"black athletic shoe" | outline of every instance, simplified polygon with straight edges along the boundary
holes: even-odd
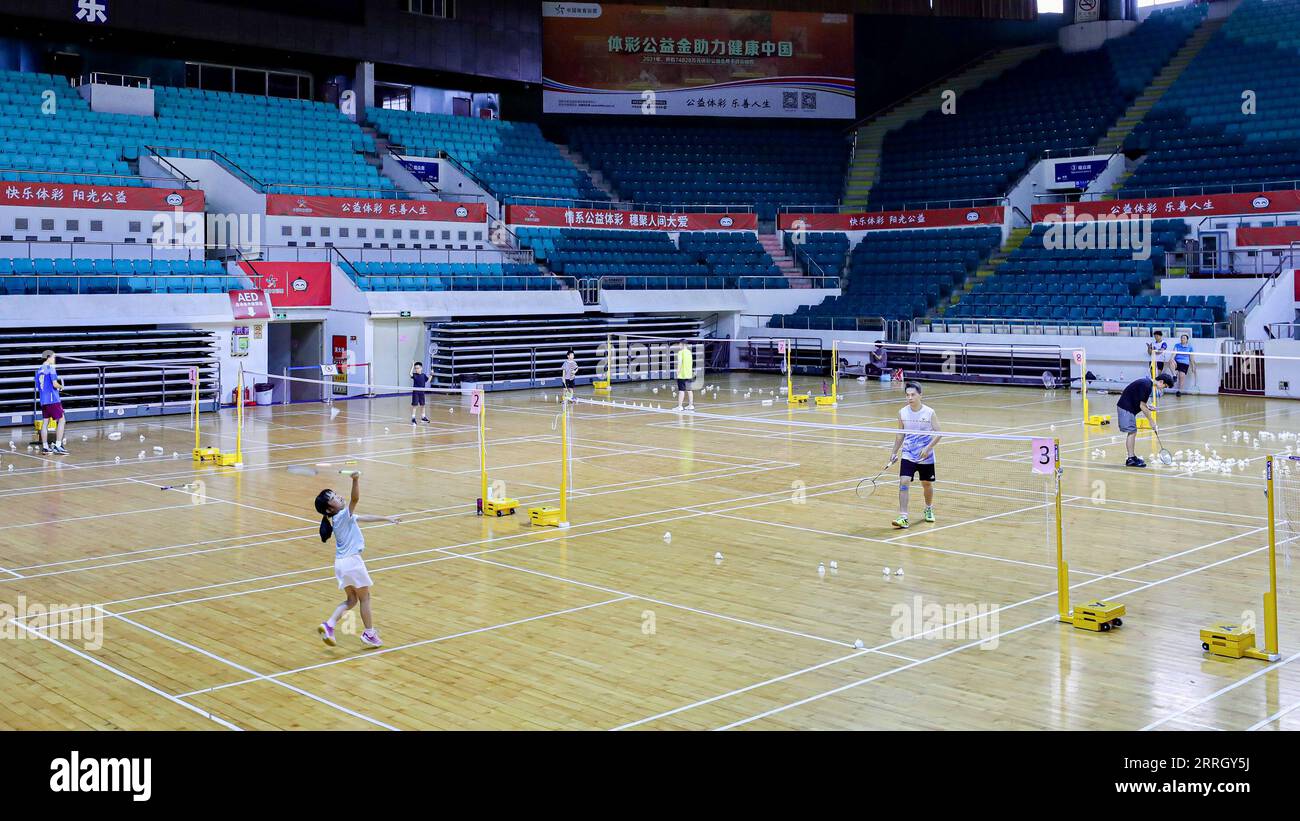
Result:
[[[1129,467],[1137,467],[1141,468],[1146,467],[1146,463],[1141,459],[1135,456],[1127,458],[1125,465]]]

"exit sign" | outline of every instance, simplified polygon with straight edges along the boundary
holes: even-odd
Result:
[[[400,317],[404,318],[408,318],[411,317],[411,313],[408,311],[404,311],[400,312]]]

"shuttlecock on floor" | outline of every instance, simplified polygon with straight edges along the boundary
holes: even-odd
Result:
[[[895,575],[900,577],[904,575],[904,572],[902,568],[898,568],[895,572]]]
[[[721,561],[723,558],[723,554],[720,552],[715,552],[714,557],[715,561]]]
[[[116,463],[120,463],[121,460],[120,457],[114,457],[114,462]]]
[[[836,560],[832,560],[830,563],[830,567],[833,571],[834,570],[838,569],[838,564]]]
[[[663,540],[666,544],[671,542],[672,537],[670,532],[665,532],[663,536]]]
[[[165,452],[163,447],[159,446],[153,446],[153,452],[160,455]]]
[[[119,441],[122,437],[122,432],[112,432],[108,434],[109,440],[114,441]]]
[[[890,568],[885,566],[882,570],[882,574],[886,576],[890,575]]]
[[[330,416],[331,420],[335,418],[339,415],[340,411],[337,407],[330,407]]]
[[[855,649],[864,649],[865,646],[864,643],[861,639],[857,639],[859,640],[855,640],[854,645],[853,645]]]
[[[146,452],[143,450],[139,452],[138,457],[139,460],[144,460],[146,456]]]
[[[140,442],[144,442],[145,441],[145,437],[142,433],[140,436],[139,434],[139,440]]]
[[[824,563],[819,563],[817,570],[819,576],[824,576],[826,572],[826,568]]]
[[[172,454],[172,458],[174,459],[178,459],[179,457],[179,453],[174,451]]]

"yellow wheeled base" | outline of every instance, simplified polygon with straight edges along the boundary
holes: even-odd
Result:
[[[193,461],[198,462],[211,462],[218,463],[223,455],[219,448],[213,447],[195,447],[193,450]]]
[[[513,515],[517,513],[517,508],[519,504],[518,500],[504,498],[506,499],[497,499],[479,500],[479,515],[494,516],[499,517],[507,515]]]
[[[1111,416],[1102,414],[1090,414],[1086,420],[1086,424],[1092,426],[1098,426],[1109,425],[1111,422]]]
[[[1076,606],[1073,610],[1069,620],[1076,628],[1100,632],[1107,632],[1113,627],[1120,627],[1123,623],[1121,617],[1126,615],[1125,605],[1115,602],[1093,601],[1083,605]]]
[[[1217,624],[1200,630],[1201,645],[1203,650],[1213,655],[1235,659],[1248,658],[1266,661],[1278,661],[1280,654],[1270,654],[1255,647],[1256,635],[1254,630],[1248,630],[1237,624]]]
[[[813,402],[819,406],[830,406],[832,407],[836,405],[836,396],[815,396]]]
[[[242,459],[239,453],[219,453],[213,461],[219,466],[231,466],[238,467],[242,466]]]
[[[601,380],[599,381],[593,381],[592,384],[593,391],[598,394],[606,394],[610,392],[611,386],[609,380]]]
[[[807,405],[811,396],[804,394],[793,394],[788,397],[788,404],[793,405]]]
[[[552,526],[562,528],[568,527],[569,523],[563,520],[563,512],[560,508],[547,506],[529,508],[530,524],[534,526]]]

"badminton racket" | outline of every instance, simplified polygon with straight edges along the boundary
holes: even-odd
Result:
[[[1160,449],[1157,455],[1157,459],[1164,465],[1169,466],[1173,464],[1173,457],[1169,450],[1164,447],[1159,437],[1158,431],[1153,427],[1153,434],[1155,437],[1158,445],[1160,445]]]
[[[339,465],[353,465],[357,464],[355,459],[336,463],[327,462],[310,465],[303,464],[291,465],[287,467],[287,472],[295,475],[308,476],[314,476],[318,475],[321,469],[327,469]]]
[[[879,481],[882,475],[894,464],[897,459],[897,454],[891,456],[889,461],[874,477],[866,478],[860,481],[856,488],[856,494],[859,498],[864,499],[869,498],[875,491],[879,485]]]

